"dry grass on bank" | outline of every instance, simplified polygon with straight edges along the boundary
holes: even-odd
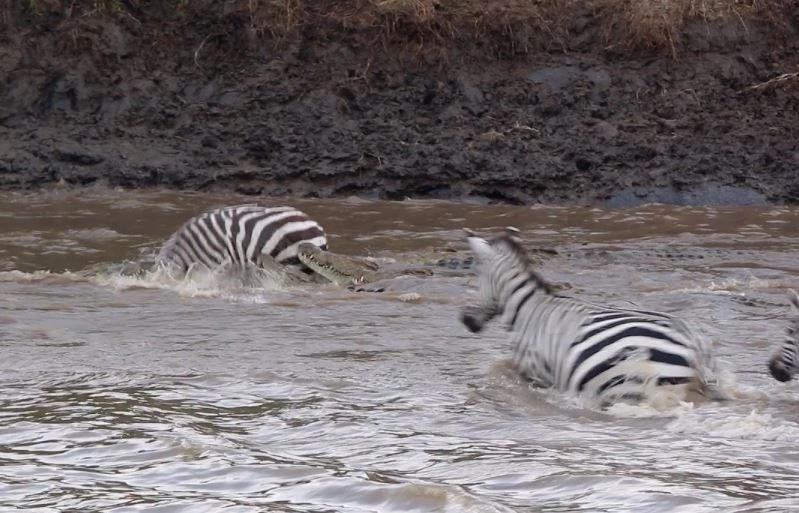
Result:
[[[748,92],[757,91],[764,91],[772,88],[789,85],[795,85],[799,84],[799,72],[795,72],[791,73],[783,73],[766,81],[751,85],[745,88],[744,91]]]
[[[388,47],[405,44],[424,46],[483,47],[505,55],[525,54],[537,49],[571,49],[580,44],[600,44],[606,48],[622,50],[659,49],[676,55],[682,43],[685,26],[697,21],[705,23],[709,30],[714,23],[732,21],[745,30],[753,21],[765,21],[777,27],[785,23],[789,12],[797,9],[795,0],[161,0],[6,0],[9,4],[4,20],[29,19],[56,12],[65,17],[110,14],[129,17],[142,24],[155,23],[165,20],[195,22],[202,17],[212,24],[235,18],[256,36],[276,41],[290,40],[300,35],[319,38],[358,37],[363,41]]]
[[[790,2],[780,0],[600,0],[596,4],[601,4],[607,14],[606,19],[619,28],[616,33],[628,38],[628,43],[637,48],[646,47],[667,49],[675,56],[681,43],[683,30],[690,23],[698,21],[705,23],[709,27],[712,23],[737,22],[745,29],[751,20],[764,20],[776,23]],[[615,41],[618,45],[624,41]]]

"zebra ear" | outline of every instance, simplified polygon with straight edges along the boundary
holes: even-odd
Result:
[[[485,239],[475,236],[468,236],[467,240],[472,251],[474,253],[478,260],[486,260],[490,258],[494,255],[494,251],[490,244]]]
[[[507,226],[504,231],[505,235],[510,239],[516,243],[521,245],[521,239],[520,235],[521,231],[517,228],[512,226]]]
[[[795,290],[791,289],[790,291],[789,289],[789,300],[794,309],[795,313],[799,313],[799,296]]]

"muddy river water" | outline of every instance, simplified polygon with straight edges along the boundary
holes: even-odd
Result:
[[[440,202],[290,201],[321,221],[330,234],[332,250],[405,263],[467,255],[460,227],[489,230],[509,225],[518,226],[528,246],[560,251],[541,259],[541,274],[571,287],[566,293],[599,302],[655,308],[679,314],[714,343],[722,364],[724,386],[736,399],[728,403],[617,405],[605,410],[557,393],[531,389],[507,369],[509,348],[500,325],[477,337],[457,322],[458,309],[469,300],[474,272],[435,268],[436,276],[393,279],[384,293],[356,293],[329,286],[242,289],[211,282],[173,282],[121,274],[117,265],[155,247],[186,219],[210,206],[248,202],[252,198],[190,194],[99,191],[3,196],[0,207],[0,511],[51,512],[565,512],[799,512],[799,384],[779,384],[769,376],[764,362],[786,329],[787,289],[799,287],[799,210],[784,208],[711,208],[652,206],[621,210],[573,208],[488,206]]]

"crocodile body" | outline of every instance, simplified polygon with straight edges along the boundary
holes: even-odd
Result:
[[[359,285],[402,275],[429,276],[433,274],[430,269],[402,269],[395,271],[389,271],[381,270],[378,264],[365,258],[340,254],[322,250],[312,244],[301,244],[298,248],[298,257],[300,262],[316,274],[339,286],[348,286]]]
[[[634,249],[612,248],[603,248],[599,247],[575,249],[554,253],[558,255],[563,256],[569,259],[606,259],[616,261],[625,261],[658,260],[676,263],[699,263],[709,261],[751,260],[758,257],[756,253],[752,251],[734,249],[714,248],[701,248],[666,246],[661,248],[640,248]]]
[[[658,261],[668,262],[675,265],[680,264],[694,265],[713,262],[749,261],[762,258],[753,251],[717,248],[700,248],[678,247],[628,249],[612,247],[587,247],[583,248],[559,250],[548,248],[533,247],[528,249],[530,256],[540,262],[561,258],[568,260],[589,261],[594,260],[625,263],[625,262]],[[438,259],[437,266],[453,269],[470,269],[475,264],[470,256],[462,259],[456,257]]]

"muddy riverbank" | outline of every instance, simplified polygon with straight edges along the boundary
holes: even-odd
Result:
[[[689,13],[648,40],[636,35],[634,20],[608,18],[606,2],[559,2],[572,10],[558,18],[550,11],[473,14],[447,11],[448,2],[405,2],[417,11],[329,13],[322,7],[303,11],[306,21],[287,29],[288,11],[271,27],[237,2],[180,3],[185,11],[161,12],[169,2],[91,2],[95,9],[63,8],[60,2],[11,2],[2,19],[4,34],[0,39],[0,190],[95,186],[134,188],[158,187],[308,197],[362,196],[394,199],[427,197],[522,203],[627,205],[649,200],[676,203],[799,203],[799,35],[799,8],[789,2],[772,2],[771,11],[733,11],[717,18]]]

